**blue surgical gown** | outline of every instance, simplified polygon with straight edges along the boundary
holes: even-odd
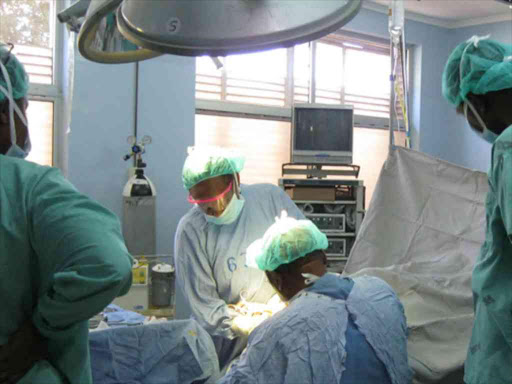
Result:
[[[491,164],[488,177],[489,190],[486,202],[486,239],[474,268],[472,278],[475,318],[465,366],[465,375],[464,379],[467,384],[487,383],[498,384],[512,383],[512,225],[512,127],[508,127],[493,144]]]
[[[240,294],[244,290],[246,300],[263,303],[267,302],[275,292],[268,282],[264,272],[245,266],[246,249],[254,241],[262,237],[267,229],[272,225],[284,209],[290,217],[304,219],[303,214],[283,190],[271,184],[256,184],[254,185],[242,185],[241,192],[245,200],[245,204],[237,220],[228,225],[215,225],[207,222],[200,208],[194,207],[181,219],[176,233],[175,246],[175,259],[177,283],[188,300],[193,316],[205,330],[212,335],[219,356],[221,369],[242,351],[247,341],[237,337],[231,329],[232,317],[228,311],[227,304],[235,304],[240,301]]]
[[[412,380],[412,372],[408,365],[407,350],[407,332],[406,321],[402,305],[390,286],[378,278],[365,276],[352,279],[335,274],[326,274],[291,300],[289,306],[260,325],[251,333],[246,351],[218,384],[310,384],[341,384],[409,384]]]
[[[124,244],[118,219],[110,212],[97,203],[78,192],[61,174],[57,169],[39,166],[33,163],[0,155],[0,296],[2,300],[2,309],[0,313],[0,346],[6,344],[9,338],[26,319],[31,319],[42,335],[49,339],[49,360],[38,363],[19,383],[46,383],[51,384],[63,382],[86,384],[92,383],[89,360],[87,320],[103,309],[118,295],[126,293],[131,283],[131,258]]]

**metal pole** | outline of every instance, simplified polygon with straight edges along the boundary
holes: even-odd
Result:
[[[394,127],[396,122],[395,111],[395,70],[395,59],[394,46],[391,38],[390,47],[391,69],[390,82],[391,86],[390,99],[390,117],[389,121],[390,137],[390,147],[394,147]]]
[[[137,140],[138,130],[138,102],[139,70],[139,62],[135,62],[135,87],[134,114],[134,135],[136,140]],[[137,167],[136,156],[133,156],[133,161],[134,167]]]
[[[311,73],[310,78],[309,101],[311,103],[315,103],[316,101],[316,42],[311,42],[310,51],[310,67]]]
[[[406,134],[406,144],[408,148],[412,148],[411,141],[410,132],[409,109],[409,85],[408,60],[406,48],[405,43],[405,26],[401,37],[402,59],[402,73],[404,88],[404,122]]]

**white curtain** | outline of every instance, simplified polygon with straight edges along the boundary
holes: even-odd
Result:
[[[350,275],[374,275],[382,278],[394,288],[404,305],[409,330],[408,349],[410,365],[415,370],[415,383],[427,383],[438,382],[462,368],[470,338],[473,320],[473,306],[471,284],[471,274],[485,237],[485,198],[487,190],[487,174],[463,168],[405,148],[396,148],[391,150],[382,170],[369,208],[357,238],[344,272]]]

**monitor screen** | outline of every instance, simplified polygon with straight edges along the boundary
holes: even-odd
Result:
[[[353,109],[317,108],[295,108],[294,125],[294,150],[307,151],[352,152],[353,132]]]

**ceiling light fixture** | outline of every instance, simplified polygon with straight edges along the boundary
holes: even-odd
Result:
[[[79,0],[80,8],[75,5],[73,12],[68,8],[60,14],[60,21],[69,20],[69,16],[85,17],[78,36],[78,44],[81,54],[90,60],[105,63],[120,63],[147,59],[164,53],[188,56],[199,56],[206,55],[214,57],[288,47],[318,39],[339,29],[347,23],[359,12],[363,0],[308,0],[294,1],[272,0],[171,0],[148,1],[144,0]],[[85,3],[89,3],[86,15],[84,9]]]

